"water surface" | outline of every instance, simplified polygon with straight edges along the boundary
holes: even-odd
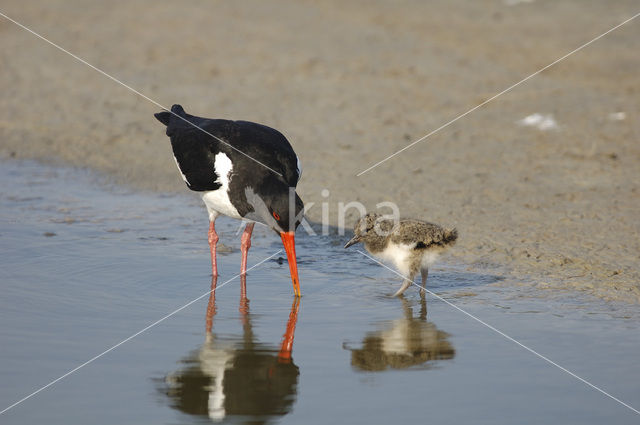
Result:
[[[281,241],[274,232],[256,225],[248,266],[274,256],[249,272],[244,288],[238,274],[240,263],[238,222],[220,219],[217,226],[223,244],[219,258],[220,277],[212,283],[206,234],[207,216],[197,196],[142,193],[108,184],[88,171],[50,167],[31,162],[1,162],[0,171],[0,317],[0,411],[199,297],[200,299],[1,415],[2,424],[278,423],[489,423],[638,423],[640,416],[431,295],[423,301],[415,289],[401,299],[390,297],[400,283],[398,277],[352,250],[342,250],[345,238],[297,236],[303,299],[295,303]],[[501,280],[487,270],[469,270],[462,264],[440,264],[430,273],[428,289],[634,407],[640,408],[639,312],[636,306],[607,303],[574,293],[542,292]],[[215,298],[207,293],[215,282]]]

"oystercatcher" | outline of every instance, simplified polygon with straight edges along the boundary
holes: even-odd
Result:
[[[172,105],[171,112],[165,111],[155,114],[156,118],[167,126],[166,133],[170,138],[175,160],[185,182],[191,190],[200,192],[208,211],[210,223],[208,237],[211,252],[212,274],[217,277],[216,246],[218,239],[215,229],[215,219],[221,214],[248,222],[241,238],[241,274],[246,274],[247,254],[251,244],[251,235],[255,222],[267,225],[280,235],[287,255],[295,295],[300,297],[300,290],[296,259],[294,234],[302,218],[304,209],[303,202],[294,191],[301,174],[300,162],[288,140],[277,130],[257,123],[203,118],[186,114],[181,105]]]
[[[423,288],[426,287],[429,266],[433,264],[440,253],[455,243],[458,235],[456,228],[447,229],[435,224],[413,219],[400,220],[396,225],[393,220],[383,218],[380,214],[369,213],[359,219],[354,226],[354,237],[345,244],[345,248],[363,241],[366,250],[380,259],[389,261],[394,264],[405,279],[401,287],[393,296],[399,296],[410,286],[417,272],[421,271]],[[421,295],[426,292],[422,288]]]

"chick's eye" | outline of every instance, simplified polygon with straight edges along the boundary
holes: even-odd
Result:
[[[278,221],[280,220],[280,218],[279,214],[274,211],[275,212],[272,212],[273,217]]]

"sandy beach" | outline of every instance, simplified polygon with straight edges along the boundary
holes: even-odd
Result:
[[[310,207],[308,218],[319,222],[322,202],[328,203],[331,224],[338,225],[338,204],[359,201],[372,210],[382,201],[396,202],[403,216],[419,218],[459,228],[459,243],[444,260],[462,263],[469,271],[491,270],[506,277],[502,284],[576,290],[615,301],[640,302],[640,70],[640,20],[631,21],[362,175],[358,174],[640,12],[635,1],[595,2],[436,1],[370,2],[305,1],[235,2],[56,2],[7,0],[0,11],[162,105],[180,104],[195,115],[255,121],[277,128],[287,136],[303,162],[304,174],[297,191]],[[0,16],[0,86],[0,156],[88,167],[111,176],[115,182],[151,191],[185,191],[162,126],[152,116],[161,108]],[[350,227],[356,217],[354,210],[345,224]]]

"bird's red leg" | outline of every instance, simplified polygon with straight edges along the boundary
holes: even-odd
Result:
[[[212,272],[212,276],[217,277],[218,275],[217,267],[216,250],[216,246],[219,238],[215,230],[215,222],[213,219],[210,223],[208,235],[208,241],[210,248],[211,254]]]
[[[241,264],[241,273],[242,275],[246,274],[247,264],[247,259],[248,251],[251,245],[251,237],[252,233],[255,223],[251,222],[246,225],[246,226],[242,235],[241,240],[241,251],[242,255]]]

